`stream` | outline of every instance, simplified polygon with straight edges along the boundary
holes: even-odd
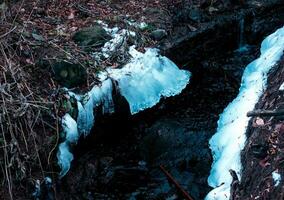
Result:
[[[246,23],[246,18],[240,17],[239,21],[225,24],[222,28],[214,29],[208,28],[209,31],[196,37],[204,46],[189,42],[181,46],[176,44],[177,48],[169,57],[182,68],[190,71],[192,75],[190,82],[180,95],[161,100],[159,104],[152,108],[131,116],[127,103],[122,97],[117,95],[115,101],[119,102],[120,107],[116,109],[116,113],[111,115],[98,116],[94,127],[89,135],[85,138],[80,138],[78,144],[74,149],[74,159],[68,175],[63,178],[58,185],[59,199],[82,199],[95,200],[117,199],[142,200],[149,199],[153,200],[164,199],[172,200],[177,199],[183,199],[181,187],[195,200],[203,199],[211,189],[208,185],[207,180],[212,165],[212,156],[208,144],[209,140],[216,131],[219,116],[227,105],[237,96],[244,68],[252,61],[259,56],[259,38],[254,38],[255,32],[260,32],[263,36],[279,25],[274,25],[265,31],[258,29],[256,25],[266,23],[256,18],[259,21]],[[180,187],[179,189],[170,181],[160,166],[170,174]],[[254,27],[256,31],[247,36],[248,26]],[[190,45],[196,45],[195,51],[190,49]],[[206,51],[202,52],[205,45],[207,47]],[[216,35],[212,36],[212,29]],[[251,45],[246,45],[247,41]],[[230,32],[226,32],[229,28]]]
[[[212,164],[211,152],[208,146],[208,141],[215,132],[219,115],[230,101],[237,95],[240,81],[244,67],[258,55],[258,47],[251,46],[245,51],[234,51],[209,58],[205,61],[198,63],[198,67],[185,66],[191,71],[193,75],[189,85],[180,95],[162,101],[153,108],[144,112],[131,116],[123,109],[115,115],[99,117],[90,135],[80,141],[74,152],[75,158],[68,176],[63,179],[61,191],[65,189],[76,193],[69,193],[75,199],[163,199],[180,199],[179,192],[169,183],[167,178],[159,167],[161,165],[171,174],[180,185],[184,189],[195,199],[203,199],[210,189],[207,183],[207,178]]]

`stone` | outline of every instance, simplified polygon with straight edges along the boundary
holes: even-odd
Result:
[[[188,14],[188,18],[195,22],[199,22],[202,21],[203,17],[202,11],[199,10],[201,9],[191,9]]]
[[[82,47],[87,48],[103,46],[105,42],[106,42],[111,39],[111,37],[101,26],[97,25],[98,26],[95,26],[84,28],[80,30],[74,34],[73,39],[76,43]]]
[[[167,36],[167,32],[163,29],[157,29],[155,30],[150,33],[150,37],[153,39],[158,41],[162,39],[166,36]]]
[[[52,68],[54,73],[54,77],[56,81],[60,83],[63,87],[71,88],[80,86],[86,83],[87,81],[87,75],[86,70],[82,65],[78,64],[69,63],[65,61],[61,61],[54,64],[53,64]]]

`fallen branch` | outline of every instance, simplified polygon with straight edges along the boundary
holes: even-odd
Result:
[[[256,116],[265,117],[280,116],[284,116],[284,109],[280,109],[282,110],[261,110],[249,111],[247,114],[248,117]]]
[[[175,186],[181,193],[186,200],[193,200],[193,199],[180,185],[172,176],[163,166],[163,165],[158,166],[160,167],[160,168],[166,176],[168,178],[169,182],[170,182],[175,185]]]

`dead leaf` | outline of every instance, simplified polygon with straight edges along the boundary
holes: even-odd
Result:
[[[32,36],[35,40],[40,41],[45,41],[45,40],[42,35],[37,34],[33,33],[32,32]]]
[[[255,127],[260,127],[265,125],[264,120],[262,118],[258,117],[257,117],[255,121],[253,122],[252,126]]]
[[[69,16],[68,14],[68,18],[69,20],[74,19],[75,15],[75,11],[73,10],[71,10]]]

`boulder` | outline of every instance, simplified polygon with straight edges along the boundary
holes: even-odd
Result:
[[[78,64],[69,63],[65,61],[61,61],[61,62],[54,63],[52,67],[54,74],[54,76],[57,82],[58,82],[64,87],[70,88],[80,86],[86,83],[87,81],[87,75],[86,70],[82,65]]]
[[[158,41],[164,38],[167,34],[167,32],[163,29],[157,29],[155,30],[150,33],[150,37],[153,39]]]
[[[103,46],[105,42],[106,42],[111,39],[111,37],[102,27],[97,25],[98,26],[95,26],[84,28],[80,30],[74,34],[73,39],[77,44],[84,48],[88,48],[89,49],[92,47],[96,47]]]

